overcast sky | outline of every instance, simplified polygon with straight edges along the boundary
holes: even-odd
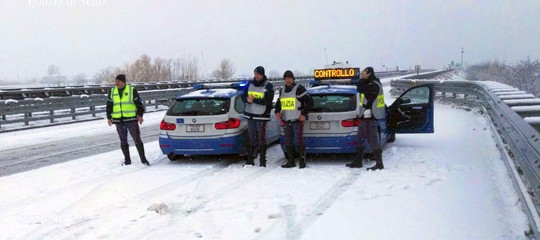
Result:
[[[45,75],[48,65],[54,64],[60,67],[61,74],[69,77],[81,73],[91,76],[100,69],[111,66],[116,67],[135,60],[144,53],[151,57],[172,58],[189,56],[204,57],[208,74],[218,66],[220,59],[229,58],[235,66],[237,75],[251,74],[258,64],[270,71],[300,70],[306,73],[327,64],[323,48],[327,49],[328,61],[347,61],[358,67],[374,66],[377,72],[383,65],[407,69],[419,63],[424,68],[441,68],[453,60],[459,63],[461,46],[465,48],[465,64],[497,59],[510,63],[530,57],[540,59],[540,0],[470,0],[440,1],[436,0],[414,1],[356,0],[352,1],[280,0],[250,1],[224,0],[156,1],[114,0],[0,0],[0,79],[7,80],[28,79]]]

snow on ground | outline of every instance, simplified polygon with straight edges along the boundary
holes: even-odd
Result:
[[[525,239],[523,232],[528,229],[527,220],[487,124],[482,115],[457,109],[451,105],[435,104],[435,134],[409,135],[398,135],[396,142],[387,144],[383,156],[386,170],[374,172],[343,167],[350,160],[348,156],[324,156],[311,158],[306,169],[283,169],[278,166],[284,162],[280,147],[275,145],[269,148],[269,164],[267,168],[251,167],[242,168],[242,163],[231,163],[232,158],[203,157],[189,161],[169,162],[161,153],[157,142],[146,143],[147,156],[153,166],[144,168],[134,156],[132,166],[119,166],[122,159],[120,150],[110,152],[0,178],[0,232],[3,239],[281,239]],[[106,126],[97,125],[92,128],[97,131],[102,128],[109,130]],[[86,123],[71,131],[83,130]],[[388,92],[386,102],[391,103]]]
[[[103,134],[117,131],[114,126],[108,127],[106,119],[62,125],[48,127],[37,129],[31,129],[4,133],[0,133],[0,151],[18,147],[31,146],[39,143],[50,142],[63,139],[78,137],[82,137],[99,134]],[[165,111],[158,111],[158,112],[145,113],[143,125],[158,124],[163,118]]]

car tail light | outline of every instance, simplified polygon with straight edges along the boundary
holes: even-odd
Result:
[[[160,124],[160,130],[175,130],[176,128],[176,124],[172,123],[165,122],[163,119]]]
[[[344,127],[352,127],[359,126],[360,122],[360,119],[358,118],[353,118],[355,119],[351,119],[343,120],[341,121],[341,125]]]
[[[232,129],[237,128],[239,127],[241,122],[240,119],[236,118],[231,118],[227,121],[223,122],[215,123],[215,128],[219,130],[228,129]]]

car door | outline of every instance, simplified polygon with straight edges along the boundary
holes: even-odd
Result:
[[[434,95],[433,86],[430,84],[426,84],[410,88],[401,95],[388,109],[388,128],[391,133],[434,133],[434,106],[433,99]]]
[[[279,139],[280,132],[281,126],[281,119],[277,119],[274,113],[276,104],[277,103],[273,102],[271,111],[270,116],[270,121],[268,121],[266,129],[266,140],[267,144],[269,144]]]

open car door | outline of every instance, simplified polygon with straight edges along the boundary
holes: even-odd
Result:
[[[433,87],[430,83],[425,85],[422,85],[413,87],[404,92],[388,109],[388,128],[391,133],[434,133],[434,105],[433,101],[434,95]]]

